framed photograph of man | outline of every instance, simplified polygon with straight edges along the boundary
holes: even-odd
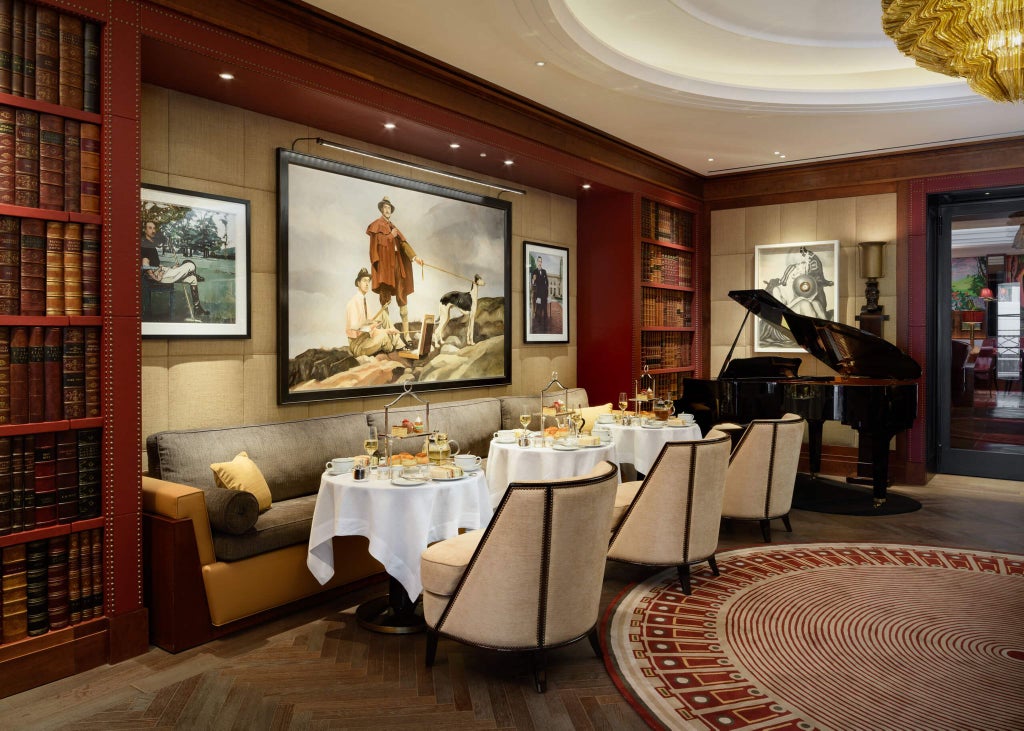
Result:
[[[524,343],[567,343],[569,339],[569,269],[568,248],[524,241]]]
[[[763,245],[755,247],[755,286],[770,293],[796,313],[838,322],[839,240],[825,241]],[[788,331],[758,318],[754,318],[754,351],[759,352],[806,352],[795,341]]]
[[[283,149],[278,149],[279,404],[399,393],[410,382],[419,390],[498,385],[511,383],[510,302],[511,203],[504,201]]]
[[[250,338],[250,203],[246,200],[152,185],[142,185],[140,193],[140,236],[141,328],[143,337],[174,338]]]

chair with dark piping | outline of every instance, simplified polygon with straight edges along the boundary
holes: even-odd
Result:
[[[722,510],[723,518],[759,521],[764,541],[771,542],[770,520],[781,518],[787,531],[792,531],[789,518],[804,432],[805,420],[798,415],[790,413],[778,419],[759,419],[749,423],[732,451],[727,472]]]
[[[667,442],[644,480],[624,483],[617,490],[614,526],[608,553],[610,559],[644,565],[676,567],[682,591],[688,596],[691,592],[690,566],[707,560],[714,575],[719,575],[714,555],[718,544],[723,493],[732,439],[725,433],[713,429],[703,440]]]
[[[536,690],[546,691],[545,651],[588,637],[596,654],[601,656],[596,631],[617,480],[618,467],[603,461],[590,474],[557,481],[511,483],[487,528],[470,532],[430,545],[422,555],[423,610],[428,632],[426,666],[433,666],[440,636],[494,650],[525,652],[532,654]]]

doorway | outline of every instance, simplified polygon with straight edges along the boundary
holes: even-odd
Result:
[[[1024,472],[1024,190],[1019,188],[936,195],[929,198],[929,214],[932,225],[929,237],[929,255],[932,277],[930,318],[934,357],[929,367],[930,402],[935,405],[933,461],[935,472],[1005,479],[1020,479]]]

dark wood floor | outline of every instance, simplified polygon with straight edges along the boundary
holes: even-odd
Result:
[[[533,690],[529,664],[521,657],[485,652],[442,640],[434,670],[423,668],[424,636],[382,636],[357,628],[350,607],[323,605],[175,656],[154,648],[139,657],[0,700],[0,727],[7,729],[145,729],[397,728],[634,729],[647,728],[620,695],[585,641],[553,653],[548,664],[549,691],[541,696]],[[922,510],[908,514],[877,517],[850,517],[793,511],[791,535],[784,533],[780,522],[772,537],[776,543],[876,542],[975,548],[1024,554],[1024,483],[938,476],[925,487],[894,488],[923,502]],[[609,563],[604,590],[605,605],[631,583],[652,574],[651,570]],[[719,550],[762,544],[756,524],[739,524],[730,532],[723,532]],[[354,606],[370,594],[364,593],[345,602]]]

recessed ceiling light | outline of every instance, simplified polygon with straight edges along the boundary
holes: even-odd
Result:
[[[232,80],[235,78],[233,74],[228,72],[223,72],[219,74],[219,77],[224,80]]]
[[[506,159],[504,162],[504,163],[506,166],[510,166],[514,164],[514,161],[510,159]]]
[[[480,155],[480,157],[487,157],[487,153],[485,152],[481,152]]]
[[[785,159],[786,157],[786,155],[785,154],[781,154],[779,155],[780,159]]]
[[[779,151],[775,151],[773,154],[776,156],[779,156],[781,153]]]
[[[589,190],[591,188],[591,184],[587,183],[583,183],[581,187],[585,190]]]
[[[450,143],[449,147],[452,149],[459,149],[460,147],[460,143],[456,143],[452,142],[454,143]]]
[[[543,67],[547,64],[543,61],[538,61],[534,64],[538,67]]]
[[[390,130],[392,130],[396,128],[396,124],[391,122],[388,122],[384,124],[384,128]]]
[[[708,160],[706,161],[710,162],[714,162],[714,158],[712,157],[710,157],[706,159]]]

